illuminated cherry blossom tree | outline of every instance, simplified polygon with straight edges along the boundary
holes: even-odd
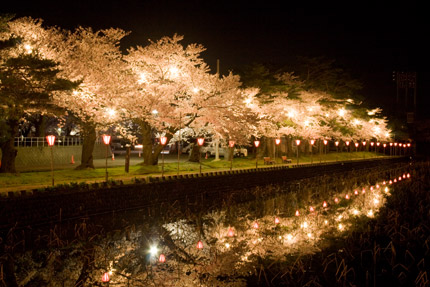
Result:
[[[143,138],[143,151],[144,163],[150,165],[155,164],[162,147],[158,146],[153,153],[153,144],[151,135],[154,130],[165,134],[170,141],[178,131],[182,130],[186,127],[196,135],[204,133],[210,133],[224,137],[233,137],[238,141],[243,141],[247,138],[246,131],[252,123],[251,111],[243,105],[243,93],[239,90],[240,83],[239,78],[231,74],[221,78],[216,75],[209,74],[209,69],[205,62],[201,59],[200,54],[204,49],[201,45],[191,44],[184,48],[180,42],[183,36],[175,35],[171,38],[165,37],[144,47],[139,46],[129,50],[129,54],[125,57],[135,76],[135,86],[138,93],[132,98],[127,100],[126,112],[128,117],[135,119],[139,122]]]

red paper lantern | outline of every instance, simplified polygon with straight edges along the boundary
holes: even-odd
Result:
[[[102,277],[102,282],[106,283],[110,281],[109,274],[108,272],[105,272]]]
[[[254,222],[253,224],[253,228],[256,229],[260,228],[259,227],[259,226],[258,222]]]
[[[46,135],[46,139],[47,141],[49,146],[51,147],[53,146],[55,142],[55,138],[57,138],[53,135],[48,135],[47,137]]]
[[[274,220],[275,224],[279,224],[280,223],[280,219],[277,217],[276,216]]]
[[[295,216],[299,216],[300,214],[298,209],[297,211],[296,209]]]
[[[160,137],[160,144],[164,146],[165,144],[166,146],[167,141],[167,137]]]
[[[203,249],[203,244],[201,240],[200,239],[197,243],[197,249]]]
[[[275,144],[278,145],[280,144],[281,140],[282,139],[275,139]]]
[[[231,228],[229,228],[227,234],[228,237],[233,237],[234,235],[234,230]]]
[[[229,142],[229,147],[232,148],[234,147],[235,143],[235,141],[231,140]]]
[[[256,146],[258,148],[260,144],[260,141],[254,141],[255,148]]]
[[[201,146],[204,144],[204,138],[198,138],[197,141],[198,145]]]
[[[323,207],[326,208],[327,206],[327,202],[325,200],[323,203]]]
[[[105,145],[109,145],[111,138],[111,136],[109,135],[105,135],[105,134],[102,136],[103,140],[103,141]]]
[[[164,254],[160,254],[159,258],[159,262],[161,263],[165,263],[166,259],[166,258]]]

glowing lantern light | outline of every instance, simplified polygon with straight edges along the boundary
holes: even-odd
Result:
[[[233,140],[229,140],[229,147],[232,148],[234,147],[235,143],[235,141]]]
[[[310,210],[310,212],[314,212],[314,209],[311,205]]]
[[[310,140],[310,144],[313,145],[314,145],[315,141],[316,140]]]
[[[109,145],[111,138],[111,136],[109,135],[104,135],[102,136],[103,140],[103,141],[105,145]]]
[[[370,142],[370,145],[373,147],[374,146],[374,142]]]
[[[384,148],[388,145],[384,143],[383,146]]]
[[[345,142],[346,146],[349,146],[350,142],[348,141]]]
[[[398,180],[401,181],[402,179],[403,178],[399,176]]]
[[[299,216],[300,214],[298,209],[297,211],[296,209],[295,216]]]
[[[409,143],[408,142],[407,147],[410,147],[412,145]]]
[[[406,175],[408,179],[409,177],[410,179],[410,174],[409,173]]]
[[[324,224],[327,225],[328,223],[328,221],[326,220],[324,220]]]
[[[47,137],[46,135],[46,139],[47,141],[49,146],[51,147],[53,146],[55,142],[55,138],[57,138],[53,135],[48,135]]]
[[[376,187],[378,190],[380,188],[379,184],[377,184]]]
[[[363,146],[366,146],[366,141],[364,141],[362,142]]]
[[[296,140],[296,145],[299,146],[301,141],[300,140]]]
[[[348,200],[350,198],[349,194],[346,194],[345,198]]]
[[[393,183],[392,180],[389,180],[389,184],[391,185]]]
[[[161,263],[165,263],[166,259],[164,254],[160,254],[158,262],[159,261]]]
[[[258,148],[260,144],[260,141],[254,141],[255,148],[256,146]]]
[[[355,143],[355,144],[356,149],[359,145],[359,143]]]
[[[337,140],[335,143],[336,148],[337,146],[338,148],[339,143]]]
[[[406,178],[406,176],[407,175],[403,174],[403,178]]]
[[[357,189],[356,191],[355,189],[354,194],[357,195],[359,194]]]
[[[398,142],[394,143],[394,147],[395,145],[397,148],[398,143],[396,143]]]
[[[234,230],[231,228],[229,228],[227,234],[228,237],[234,237]]]
[[[386,194],[389,190],[388,187],[385,187],[384,191],[385,191]]]
[[[281,139],[275,139],[275,144],[278,145],[281,143]]]
[[[201,240],[200,239],[197,243],[197,247],[196,245],[197,249],[203,249],[203,244]]]
[[[327,202],[325,200],[323,203],[323,207],[326,208],[327,206]]]
[[[329,141],[325,140],[323,141],[324,145],[327,145],[329,143],[327,142]]]
[[[384,182],[381,184],[386,185],[386,181],[382,181]]]
[[[160,144],[164,146],[165,144],[166,146],[167,141],[167,137],[160,137]]]
[[[202,138],[198,138],[197,141],[198,145],[201,146],[204,144],[204,140],[206,139]]]
[[[102,275],[102,282],[106,283],[110,281],[109,274],[110,273],[106,272]]]
[[[259,227],[259,226],[258,222],[254,222],[253,224],[253,228],[256,229],[260,228]]]
[[[379,147],[380,146],[380,142],[378,142],[375,144]]]
[[[389,143],[390,147],[393,146],[393,143],[389,142],[391,143]]]
[[[366,191],[364,187],[362,190],[362,194],[364,194]]]
[[[339,199],[337,197],[334,199],[335,203],[338,203],[339,201]]]
[[[374,191],[372,190],[374,189],[372,185],[370,188],[370,191]]]
[[[401,143],[399,143],[399,146],[402,147],[404,145]]]
[[[280,223],[280,219],[277,217],[275,217],[274,222],[275,224],[279,224]]]
[[[394,179],[393,182],[396,183],[397,181],[397,179]]]

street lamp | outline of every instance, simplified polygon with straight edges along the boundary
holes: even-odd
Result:
[[[363,158],[365,158],[365,147],[367,143],[365,142],[367,141],[364,141],[362,142],[363,146]]]
[[[358,151],[358,149],[359,143],[355,143],[356,151],[357,153]]]
[[[348,152],[350,152],[350,147],[349,149],[350,141],[346,141],[345,143],[347,151]],[[350,158],[351,156],[352,155],[347,156]]]
[[[298,139],[296,140],[297,154],[297,165],[299,165],[299,152],[300,140]]]
[[[229,146],[231,150],[231,157],[230,161],[231,161],[230,167],[230,171],[232,171],[232,166],[234,154],[234,149],[235,141],[233,140],[229,140]]]
[[[102,137],[103,139],[103,141],[106,146],[106,155],[105,172],[106,176],[105,179],[106,183],[108,181],[108,177],[107,164],[108,150],[108,146],[110,142],[111,138],[111,136],[109,135],[104,134]]]
[[[197,141],[198,145],[201,147],[204,143],[204,138],[198,138]],[[201,153],[199,148],[199,172],[201,175]]]
[[[162,136],[164,137],[160,137],[160,144],[162,145],[163,149],[161,153],[162,155],[162,178],[164,175],[164,148],[167,142],[167,137]]]
[[[315,142],[315,140],[310,140],[311,150],[311,165],[313,162],[313,146]]]
[[[277,138],[276,140],[275,138],[275,164],[277,161],[278,145],[281,143],[281,139]]]
[[[337,141],[335,142],[336,150],[336,161],[338,161],[338,154],[337,156],[338,152],[339,141]]]
[[[55,142],[55,138],[57,138],[53,135],[50,135],[46,136],[46,139],[50,148],[51,152],[51,172],[52,182],[52,186],[54,186],[54,180],[53,163],[53,147]]]
[[[326,155],[327,153],[327,146],[328,142],[329,141],[325,140],[322,142],[324,143],[324,147],[325,161],[327,161]]]
[[[387,145],[385,142],[383,145],[383,152],[385,156],[385,150]]]
[[[254,140],[254,144],[256,148],[256,169],[258,169],[258,148],[260,144],[260,141],[256,140],[255,142]]]

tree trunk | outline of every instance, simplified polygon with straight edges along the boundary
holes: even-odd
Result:
[[[142,141],[143,148],[142,155],[144,162],[143,160],[143,165],[157,165],[159,156],[163,149],[163,146],[159,144],[153,148],[152,133],[152,129],[150,125],[146,122],[141,122],[140,125],[142,132],[143,143]],[[168,132],[165,136],[167,137],[167,142],[168,144],[173,137],[173,134],[169,133]]]
[[[286,142],[287,152],[287,156],[288,158],[292,158],[294,156],[293,151],[293,147],[292,143],[293,143],[291,135],[287,135],[289,136],[286,136]]]
[[[193,146],[190,152],[189,161],[192,162],[197,162],[197,163],[199,162],[200,146],[196,144],[193,144]]]
[[[96,139],[96,135],[95,126],[87,123],[83,125],[83,142],[81,158],[81,164],[75,168],[79,170],[84,169],[90,168],[94,170],[93,153],[94,147]]]
[[[265,151],[266,149],[265,155],[266,155],[273,159],[275,158],[275,143],[273,138],[265,138],[265,147],[266,145]]]
[[[47,119],[46,121],[46,116],[42,115],[39,115],[37,120],[35,123],[36,133],[35,131],[36,137],[44,137],[45,135],[46,125]]]
[[[0,144],[0,148],[2,152],[1,164],[0,169],[0,173],[16,173],[15,160],[18,152],[14,145],[14,138],[18,131],[18,121],[12,120],[8,120],[7,124],[11,132],[8,138]]]

